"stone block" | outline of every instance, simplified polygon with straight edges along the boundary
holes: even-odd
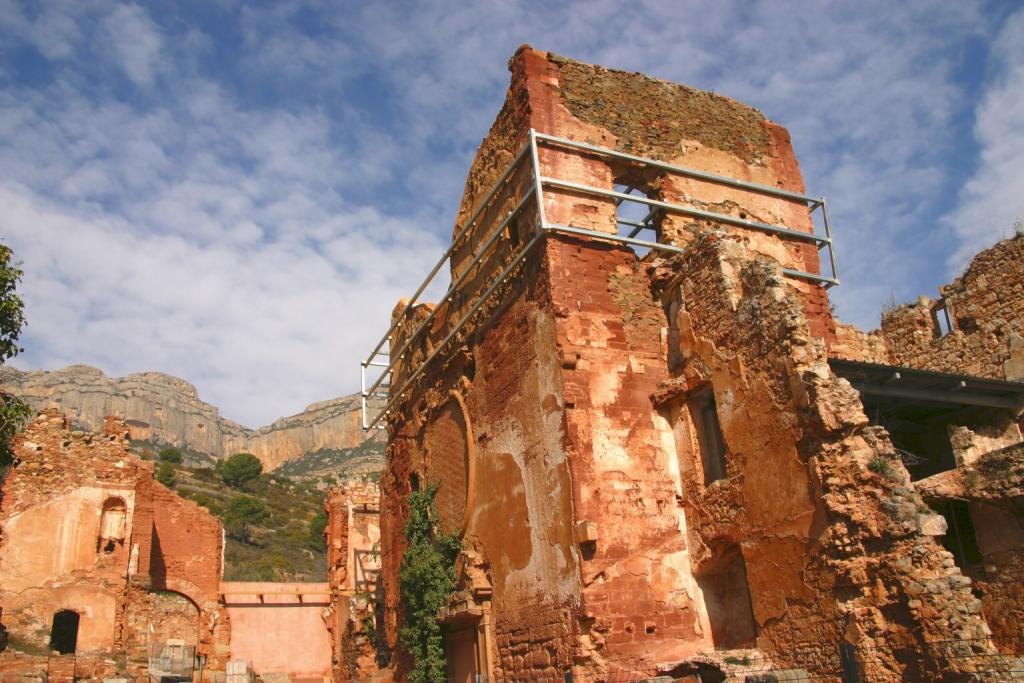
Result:
[[[575,527],[575,536],[578,544],[595,543],[598,539],[598,527],[596,523],[591,521],[579,521]]]
[[[943,516],[938,514],[919,514],[917,517],[917,525],[919,533],[929,536],[944,536],[948,530],[947,522]]]

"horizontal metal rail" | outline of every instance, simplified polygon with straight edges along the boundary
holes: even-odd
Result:
[[[714,212],[705,211],[663,201],[623,193],[613,190],[598,188],[584,184],[542,176],[541,181],[545,186],[557,187],[612,198],[618,198],[659,208],[670,212],[738,226],[759,231],[783,235],[794,239],[819,245],[830,244],[830,239],[816,235],[756,221],[752,221]]]
[[[380,419],[388,414],[398,399],[404,394],[407,389],[439,354],[446,348],[449,343],[490,297],[497,287],[505,281],[513,270],[525,257],[532,248],[545,234],[539,230],[524,247],[510,261],[494,281],[471,308],[456,324],[448,334],[437,346],[433,351],[392,395],[382,411],[369,423],[369,428],[373,427]]]
[[[789,268],[781,269],[785,275],[821,284],[827,288],[839,284],[832,242],[831,228],[825,200],[761,184],[738,180],[542,133],[531,130],[527,142],[487,193],[454,237],[450,245],[392,323],[388,330],[361,365],[362,422],[364,429],[377,428],[379,422],[393,411],[397,403],[437,356],[441,354],[545,234],[564,233],[622,243],[664,252],[682,253],[685,247],[636,238],[642,230],[657,228],[649,222],[657,212],[663,211],[778,235],[828,249],[832,278]],[[632,186],[623,192],[542,176],[538,149],[540,144],[565,147],[645,165],[687,177],[803,203],[812,211],[821,207],[824,226],[824,237],[779,226],[703,210],[632,194]],[[398,388],[392,391],[389,377],[410,348],[429,327],[445,304],[460,291],[460,287],[486,255],[490,253],[512,220],[518,216],[531,198],[537,201],[538,231],[511,259],[470,309],[451,329],[444,338]],[[530,158],[533,179],[530,188],[482,244],[474,250],[472,259],[427,316],[398,348],[389,352],[383,349],[445,263],[461,245],[465,237],[528,154]],[[618,219],[615,224],[634,228],[628,236],[608,233],[547,222],[543,193],[546,186],[615,199],[616,206],[628,201],[651,207],[642,222]],[[384,408],[370,420],[368,414],[368,399],[388,397]],[[367,388],[366,370],[371,367],[385,368],[379,377]],[[378,357],[388,357],[385,363]]]
[[[630,244],[649,248],[653,250],[675,253],[684,253],[688,248],[669,244],[602,232],[588,229],[549,223],[545,229],[550,232],[566,233],[595,238],[605,239],[614,242]],[[793,269],[783,268],[783,273],[790,276],[821,283],[834,284],[832,279],[818,275]]]
[[[430,313],[399,349],[391,354],[394,357],[401,358],[417,336],[433,321],[441,307],[453,296],[457,289],[484,257],[488,251],[512,220],[517,217],[527,201],[533,197],[534,191],[532,186],[490,236],[483,244],[478,252],[461,274],[453,283],[442,299],[437,302]]]
[[[442,307],[446,303],[458,292],[458,288],[488,252],[510,222],[517,217],[528,200],[534,196],[534,189],[531,187],[517,204],[483,244],[478,252],[460,276],[454,281],[441,299],[434,306],[429,314],[412,333],[407,336],[405,341],[400,348],[390,353],[391,361],[387,367],[392,367],[396,359],[401,359],[409,348],[418,338],[420,334],[428,327]],[[371,394],[380,385],[384,373],[370,387],[367,391]]]
[[[578,149],[602,155],[621,159],[672,172],[676,174],[728,186],[801,202],[811,205],[819,205],[824,200],[762,184],[744,181],[638,156],[602,147],[542,133],[536,133],[535,137],[538,142],[544,142]]]
[[[530,151],[533,145],[528,142],[523,147],[514,160],[493,185],[470,217],[452,240],[451,244],[431,270],[427,277],[413,295],[381,339],[370,353],[368,359],[373,359],[388,340],[396,328],[416,303],[418,298],[429,285],[437,273],[457,247],[470,228],[488,205],[495,194]]]

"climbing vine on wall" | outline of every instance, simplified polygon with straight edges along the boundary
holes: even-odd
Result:
[[[404,623],[400,631],[400,643],[413,657],[413,666],[408,679],[413,683],[432,683],[445,680],[447,676],[441,626],[437,621],[438,610],[445,604],[454,591],[455,581],[455,562],[460,550],[460,544],[457,534],[445,534],[436,530],[434,521],[438,517],[433,503],[438,488],[430,487],[425,490],[412,492],[408,499],[410,512],[404,531],[408,544],[400,566],[399,581],[402,600],[405,606]]]

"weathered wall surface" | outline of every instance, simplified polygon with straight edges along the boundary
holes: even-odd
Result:
[[[477,330],[472,348],[430,379],[393,424],[388,456],[392,464],[382,480],[382,545],[386,616],[384,624],[390,646],[396,644],[398,608],[397,575],[404,542],[401,532],[406,500],[414,483],[440,485],[441,521],[445,529],[462,531],[463,547],[477,558],[473,565],[483,589],[493,590],[494,600],[485,609],[494,616],[490,637],[500,652],[493,664],[496,675],[553,674],[570,663],[572,643],[572,609],[577,603],[577,556],[573,542],[570,480],[561,441],[564,431],[560,412],[559,361],[555,352],[555,326],[553,316],[538,299],[539,269],[535,263],[512,292],[495,324]],[[459,491],[445,491],[452,481],[461,482]]]
[[[539,246],[520,276],[461,338],[466,345],[438,362],[392,420],[388,467],[383,480],[383,545],[388,640],[394,645],[398,624],[397,576],[402,548],[403,501],[415,484],[439,483],[438,508],[443,528],[463,531],[462,591],[445,618],[454,623],[480,613],[494,650],[494,675],[558,675],[575,663],[594,670],[682,658],[711,642],[701,626],[700,594],[690,573],[684,519],[678,505],[680,479],[664,445],[673,439],[668,423],[652,410],[648,397],[667,373],[661,331],[665,317],[650,296],[648,278],[631,250],[572,239],[550,238]],[[803,184],[786,133],[755,110],[725,98],[631,74],[607,71],[522,47],[510,63],[512,82],[506,102],[471,167],[456,226],[462,226],[526,140],[529,128],[801,192]],[[541,149],[542,174],[609,189],[619,181],[645,187],[652,196],[811,230],[806,207],[656,177],[632,178],[632,170],[582,155]],[[477,272],[466,271],[467,263],[507,209],[525,195],[521,177],[514,173],[505,189],[452,254],[452,277],[466,275],[463,294],[439,309],[422,305],[401,328],[396,349],[419,321],[434,316],[428,342],[414,348],[392,380],[397,387],[445,335],[455,319],[471,305],[489,271],[493,275],[532,234],[533,210],[527,210]],[[616,209],[611,201],[549,189],[544,206],[549,222],[614,233]],[[752,249],[780,259],[789,267],[818,272],[817,252],[754,234],[745,236]],[[794,282],[817,334],[828,337],[834,326],[820,287]],[[684,246],[706,227],[663,220],[661,238]],[[744,135],[722,132],[725,125],[743,127]],[[586,104],[600,100],[600,112]]]
[[[252,671],[259,675],[282,673],[295,677],[316,678],[326,681],[331,681],[331,644],[323,614],[329,603],[330,587],[325,583],[276,583],[224,582],[221,587],[227,614],[231,622],[230,657],[250,662]]]
[[[355,483],[329,489],[325,504],[329,520],[325,529],[330,595],[330,606],[324,617],[330,634],[332,650],[332,664],[337,677],[343,680],[358,680],[379,671],[377,648],[381,645],[376,637],[376,625],[378,621],[378,589],[381,563],[380,544],[380,488],[374,483]]]
[[[1024,379],[1024,234],[1019,234],[978,254],[963,275],[952,283],[941,288],[942,302],[933,302],[924,298],[883,315],[881,332],[886,339],[893,364],[1004,379]],[[936,308],[944,303],[954,327],[951,333],[940,337],[935,316],[943,314]]]
[[[222,535],[220,524],[206,512],[153,481],[152,466],[129,455],[128,430],[122,420],[108,419],[103,433],[72,432],[65,417],[55,410],[41,413],[14,441],[17,463],[4,483],[0,522],[0,595],[4,624],[22,646],[44,651],[49,647],[51,623],[56,610],[70,610],[80,616],[75,654],[82,662],[95,655],[95,669],[81,670],[77,676],[126,674],[145,675],[147,658],[162,636],[196,644],[199,654],[207,655],[209,670],[222,670],[228,654],[228,622],[219,605]]]
[[[1018,443],[1004,448],[990,451],[956,468],[915,482],[915,487],[925,500],[932,504],[950,501],[967,501],[977,534],[977,543],[982,556],[982,564],[971,573],[980,594],[986,619],[998,644],[1007,652],[1013,652],[1018,645],[1024,620],[1024,522],[1020,513],[1020,501],[1024,499],[1024,444]]]
[[[589,525],[597,539],[576,538],[582,547],[580,616],[584,650],[575,660],[602,668],[606,659],[623,668],[639,668],[652,661],[678,661],[707,645],[698,625],[700,609],[695,603],[686,539],[680,531],[684,523],[678,506],[679,480],[664,444],[670,437],[666,425],[651,408],[650,398],[666,375],[661,336],[664,315],[651,298],[649,281],[631,251],[553,238],[547,247],[552,301],[560,302],[557,326],[567,430],[567,453],[572,477],[574,520],[580,530]]]
[[[51,411],[38,416],[14,442],[14,453],[21,463],[12,470],[4,484],[4,495],[0,509],[0,601],[5,625],[17,638],[40,647],[48,647],[53,614],[64,608],[80,613],[79,647],[86,652],[112,648],[118,635],[116,617],[124,599],[125,584],[132,556],[132,519],[137,481],[151,476],[151,468],[128,455],[123,426],[118,434],[116,423],[104,434],[70,433],[61,414]],[[110,548],[102,539],[104,503],[120,501],[122,509]]]
[[[499,222],[529,191],[527,174],[515,172],[454,247],[451,265],[455,294],[443,306],[419,305],[400,321],[391,349],[398,361],[391,388],[396,393],[430,354],[439,354],[389,417],[388,467],[382,480],[383,632],[393,648],[402,619],[398,579],[409,492],[437,484],[438,523],[462,536],[456,592],[442,612],[451,672],[523,679],[653,668],[706,650],[756,645],[778,660],[836,676],[840,641],[856,644],[868,673],[896,680],[955,678],[957,664],[938,641],[977,637],[980,652],[993,652],[970,582],[931,535],[938,523],[914,490],[884,430],[870,426],[857,393],[828,369],[826,348],[876,361],[890,357],[887,342],[834,323],[823,288],[785,274],[785,268],[820,273],[819,253],[802,241],[667,216],[658,219],[659,239],[689,250],[669,261],[597,240],[550,235],[536,244],[524,263],[449,346],[437,351],[454,324],[473,305],[486,284],[534,234],[538,215],[529,207],[496,238],[498,245],[479,267],[468,266]],[[523,47],[511,61],[512,83],[504,106],[470,168],[455,235],[480,208],[485,194],[522,147],[531,129],[797,192],[804,187],[787,132],[734,100],[638,76],[584,65]],[[806,205],[679,178],[590,155],[540,148],[541,175],[607,189],[621,183],[666,200],[805,232],[813,230]],[[609,199],[549,188],[543,206],[549,223],[614,233],[617,207]],[[694,401],[706,389],[726,444],[724,477],[709,475]]]
[[[538,130],[724,176],[800,193],[805,189],[788,132],[755,109],[727,97],[636,74],[606,69],[527,49],[519,55],[532,81],[529,86],[534,115],[530,122]],[[781,225],[798,232],[812,232],[812,224],[805,204],[648,169],[645,173],[624,164],[611,164],[603,186],[610,188],[611,180],[643,190],[650,197],[745,219]],[[752,252],[768,255],[786,267],[820,275],[818,251],[810,245],[734,226],[724,226],[726,230],[744,235]],[[814,334],[829,341],[835,329],[825,292],[820,286],[794,279]],[[660,218],[659,241],[683,246],[711,225],[675,214]],[[559,172],[574,172],[566,164],[579,164],[579,156],[544,149],[542,158],[546,174],[562,177]],[[569,212],[574,226],[587,216],[566,193],[551,192],[548,205]]]
[[[662,403],[670,406],[674,395],[684,397],[701,386],[712,386],[727,452],[727,479],[706,483],[693,439],[677,440],[684,486],[691,555],[699,578],[708,566],[713,573],[716,547],[738,545],[744,559],[759,645],[782,658],[843,636],[862,648],[869,671],[910,680],[937,680],[958,670],[939,642],[952,636],[982,638],[988,633],[968,580],[953,564],[952,556],[921,530],[923,505],[882,430],[871,429],[855,392],[828,370],[824,345],[812,335],[801,308],[771,262],[753,258],[741,242],[711,236],[691,252],[653,269],[657,283],[680,283],[661,292],[675,311],[671,318],[680,361],[678,379],[666,385]],[[868,464],[878,458],[891,463],[888,478],[869,471]]]
[[[250,452],[259,457],[268,470],[304,454],[324,449],[354,448],[365,440],[359,421],[359,401],[357,396],[347,396],[312,404],[299,414],[279,419],[272,424],[253,430],[221,417],[217,408],[200,400],[195,387],[179,378],[156,372],[138,373],[111,379],[92,366],[74,365],[58,371],[22,371],[9,367],[0,368],[0,381],[6,390],[22,397],[37,410],[56,408],[67,414],[78,429],[99,430],[107,416],[115,415],[125,419],[133,439],[183,447],[217,458],[224,458],[238,452]]]

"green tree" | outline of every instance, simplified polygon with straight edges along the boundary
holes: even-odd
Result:
[[[322,552],[326,551],[326,543],[324,533],[328,522],[328,518],[325,511],[321,510],[309,521],[308,542],[309,547],[315,551]]]
[[[173,488],[177,480],[177,474],[172,463],[164,461],[166,462],[161,462],[157,470],[156,478],[158,482],[169,488]]]
[[[17,286],[23,274],[19,264],[12,262],[13,255],[10,249],[0,243],[0,365],[24,350],[17,344],[22,328],[25,324],[23,300],[17,292]],[[10,446],[11,438],[20,430],[31,413],[30,407],[20,398],[9,393],[0,391],[0,469],[4,469],[12,463],[13,457]]]
[[[256,456],[246,453],[236,453],[224,461],[218,463],[217,470],[224,482],[235,488],[242,488],[248,483],[258,478],[262,472],[262,463]]]
[[[166,462],[180,465],[183,461],[183,457],[181,452],[178,448],[172,447],[165,447],[159,451],[159,460],[162,462]]]
[[[430,683],[446,680],[447,670],[441,627],[437,620],[437,613],[453,593],[455,584],[455,561],[460,550],[458,535],[437,533],[432,520],[437,518],[434,502],[437,487],[430,487],[424,491],[413,492],[409,498],[410,515],[403,530],[408,544],[400,566],[399,583],[405,618],[399,635],[401,644],[413,658],[413,666],[408,679],[414,683]]]
[[[269,519],[270,514],[265,504],[261,501],[250,496],[240,495],[230,499],[225,507],[223,519],[226,533],[233,538],[247,543],[251,543],[250,531],[252,526],[261,524]]]

